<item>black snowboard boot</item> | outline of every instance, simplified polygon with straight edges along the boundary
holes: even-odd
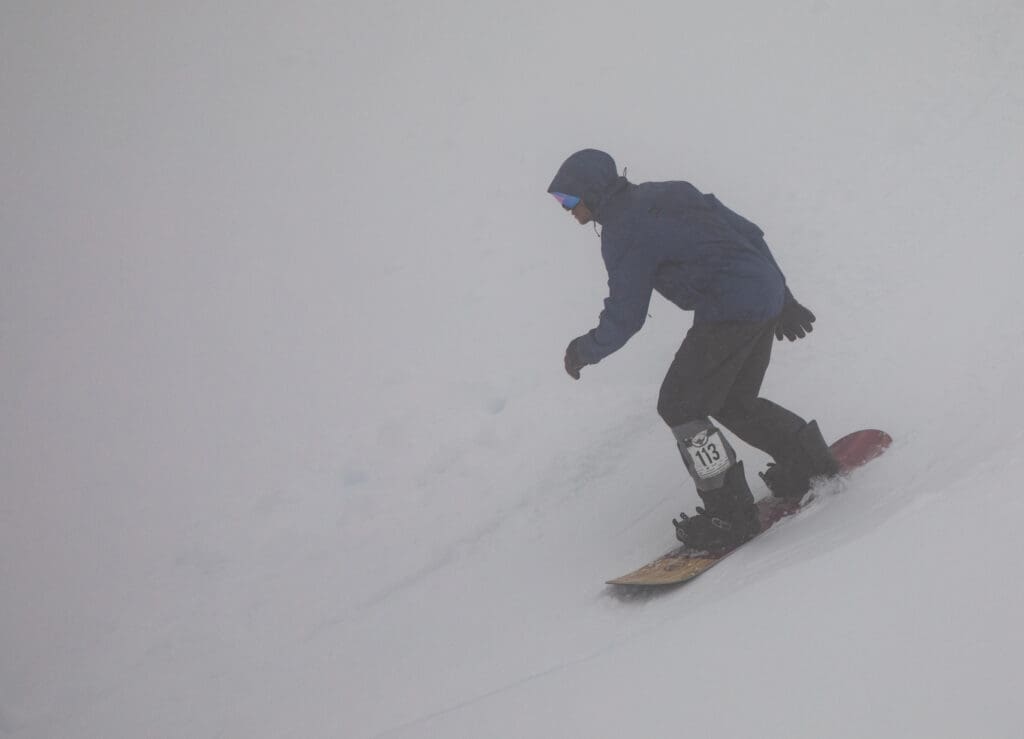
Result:
[[[822,435],[815,420],[811,421],[789,439],[783,451],[761,476],[767,486],[774,496],[798,501],[810,488],[813,479],[819,477],[834,477],[838,472],[838,465]]]
[[[704,508],[698,507],[696,516],[680,515],[680,520],[674,520],[677,538],[690,549],[717,554],[731,550],[758,534],[761,530],[757,508],[746,480],[742,461],[728,468],[723,486],[715,490],[698,492],[704,504]]]

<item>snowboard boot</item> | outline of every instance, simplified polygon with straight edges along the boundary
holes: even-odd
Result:
[[[720,554],[735,548],[752,538],[761,531],[757,507],[746,480],[742,461],[730,466],[725,473],[722,487],[707,491],[697,490],[705,506],[698,507],[696,516],[681,514],[679,520],[673,519],[677,538],[691,550]]]
[[[811,421],[789,439],[783,451],[761,476],[767,486],[775,497],[798,501],[808,492],[815,477],[832,477],[838,474],[838,465],[822,435],[815,420]]]

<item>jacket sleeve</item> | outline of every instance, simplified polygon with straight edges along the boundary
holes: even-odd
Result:
[[[643,325],[646,319],[653,288],[657,261],[643,249],[634,246],[628,249],[613,263],[606,257],[608,276],[609,295],[604,302],[604,308],[600,314],[598,326],[585,335],[579,346],[581,358],[589,364],[594,364],[621,348]]]

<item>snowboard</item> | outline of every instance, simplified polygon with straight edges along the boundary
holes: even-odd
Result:
[[[692,551],[683,546],[679,546],[651,562],[628,574],[606,581],[611,585],[631,587],[654,587],[680,584],[691,580],[709,569],[740,547],[714,555]],[[861,430],[849,434],[830,445],[830,449],[839,464],[839,474],[844,475],[878,457],[888,448],[893,439],[886,432],[878,430]],[[799,502],[783,500],[769,495],[756,502],[763,533],[780,520],[798,511],[801,507]]]

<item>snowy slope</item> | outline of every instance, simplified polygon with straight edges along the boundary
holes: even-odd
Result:
[[[1024,399],[1018,203],[1024,184],[1024,8],[1012,1],[696,3],[241,3],[103,3],[93,8],[9,2],[0,16],[0,737],[620,737],[1020,736],[1024,600],[1020,584]],[[543,191],[564,156],[587,145],[609,150],[634,181],[686,178],[761,224],[797,295],[820,319],[810,340],[778,347],[763,393],[820,422],[827,436],[878,425],[897,439],[891,453],[690,585],[652,598],[621,599],[601,584],[672,546],[671,517],[697,501],[654,406],[659,383],[690,319],[658,298],[642,333],[574,384],[560,367],[566,341],[592,327],[606,289],[595,233],[572,223]],[[765,458],[741,447],[752,470]]]

